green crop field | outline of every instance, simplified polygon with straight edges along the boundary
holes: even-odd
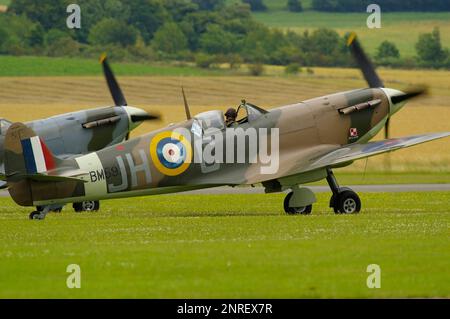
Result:
[[[369,14],[365,13],[332,13],[309,11],[299,13],[277,10],[271,10],[261,13],[254,13],[255,18],[259,21],[271,27],[276,27],[285,30],[289,29],[298,32],[303,32],[308,29],[311,31],[318,28],[333,28],[341,34],[351,31],[355,31],[358,35],[363,45],[369,53],[375,54],[377,48],[382,41],[387,40],[394,42],[397,46],[402,56],[415,56],[415,43],[417,42],[419,34],[431,32],[435,26],[440,28],[441,34],[441,40],[444,46],[449,47],[450,41],[450,12],[432,13],[412,12],[390,13],[382,13],[381,19],[382,29],[368,29],[366,25],[366,20]]]
[[[31,221],[27,219],[29,209],[16,206],[9,198],[1,198],[2,211],[0,215],[0,298],[65,298],[88,297],[114,298],[121,297],[192,298],[231,297],[237,298],[332,297],[450,297],[450,265],[449,210],[450,192],[432,192],[428,193],[361,193],[364,209],[359,215],[336,215],[327,208],[328,194],[319,194],[312,216],[285,216],[281,208],[283,194],[239,195],[168,195],[102,202],[103,208],[97,213],[76,214],[67,208],[60,214],[51,214],[43,221]],[[66,285],[68,264],[78,264],[81,268],[81,289],[68,289]],[[381,289],[368,289],[366,284],[368,264],[378,264],[381,268]]]
[[[0,76],[55,76],[72,75],[76,76],[83,75],[102,75],[102,70],[98,60],[77,58],[42,57],[22,56],[23,57],[11,56],[4,56],[0,55]],[[130,75],[166,75],[179,76],[194,75],[198,76],[207,75],[215,75],[226,74],[226,70],[214,70],[202,69],[192,66],[188,66],[164,64],[121,63],[114,62],[114,71],[119,75],[123,74]]]

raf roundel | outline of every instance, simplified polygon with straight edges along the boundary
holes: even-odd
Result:
[[[162,173],[169,176],[175,176],[181,174],[189,167],[192,155],[192,150],[189,141],[181,134],[169,131],[160,133],[153,137],[150,146],[150,152],[153,163],[158,170]]]

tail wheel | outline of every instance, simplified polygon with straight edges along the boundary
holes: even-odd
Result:
[[[291,192],[285,197],[284,202],[284,210],[287,214],[291,215],[295,215],[299,214],[306,215],[310,214],[312,211],[312,205],[305,206],[301,207],[290,207],[289,204],[291,197],[292,199],[293,193],[294,192]]]

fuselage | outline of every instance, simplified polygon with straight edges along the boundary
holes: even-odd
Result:
[[[232,127],[221,126],[217,111],[198,115],[192,119],[172,125],[131,140],[107,147],[101,150],[65,160],[63,164],[83,172],[84,181],[44,182],[29,181],[31,199],[17,194],[10,188],[11,196],[21,205],[39,205],[135,196],[165,193],[223,185],[249,184],[279,179],[285,177],[291,165],[298,165],[299,162],[355,142],[366,142],[376,135],[382,128],[389,115],[392,105],[385,89],[362,89],[328,95],[272,109],[268,112],[260,112],[250,106],[247,107],[248,117]],[[259,155],[263,139],[268,142],[272,152],[277,151],[279,167],[275,170],[261,175],[261,168],[270,166],[258,158],[249,158],[244,162],[239,162],[237,142],[241,137],[247,151],[254,145]],[[221,134],[225,145],[229,142],[227,133],[235,141],[233,161],[227,161],[227,155],[224,150],[222,160],[210,161],[198,157],[198,153],[204,153],[214,140],[218,141],[217,136]],[[254,130],[257,135],[257,144],[253,143],[247,130]],[[217,134],[212,138],[210,132]],[[217,127],[204,127],[210,125]]]
[[[65,158],[75,155],[87,154],[124,141],[128,133],[140,123],[135,123],[130,120],[130,115],[135,114],[146,115],[145,111],[132,107],[102,107],[57,115],[49,118],[31,121],[24,124],[29,127],[45,142],[54,155],[61,156]],[[7,130],[12,123],[6,120],[2,120],[0,135],[0,173],[4,173],[4,139]]]

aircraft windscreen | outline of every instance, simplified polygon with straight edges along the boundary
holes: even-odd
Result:
[[[0,119],[0,134],[5,136],[6,132],[11,125],[12,123],[7,120],[3,119]]]
[[[204,131],[208,129],[213,128],[221,130],[225,128],[223,112],[216,110],[213,111],[209,111],[201,113],[195,116],[195,119],[199,121]]]

